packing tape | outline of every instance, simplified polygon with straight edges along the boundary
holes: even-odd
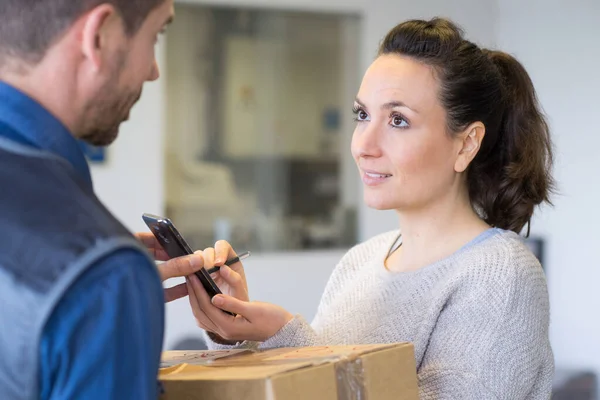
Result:
[[[337,385],[338,400],[366,400],[366,393],[364,385],[364,370],[362,360],[361,358],[346,358],[337,362],[335,365]]]

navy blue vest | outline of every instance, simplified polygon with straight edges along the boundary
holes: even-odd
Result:
[[[54,155],[21,145],[0,137],[0,399],[34,399],[39,397],[39,345],[46,322],[57,304],[76,279],[101,258],[123,248],[134,248],[148,254],[126,228],[113,217],[69,163]]]

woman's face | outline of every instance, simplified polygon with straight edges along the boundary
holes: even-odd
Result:
[[[423,207],[442,196],[450,194],[453,187],[460,184],[455,165],[462,146],[462,140],[447,133],[446,113],[438,98],[439,85],[432,68],[407,57],[396,55],[382,55],[372,64],[364,76],[355,104],[357,124],[352,141],[352,153],[358,167],[364,186],[364,198],[367,205],[372,208],[404,210]]]

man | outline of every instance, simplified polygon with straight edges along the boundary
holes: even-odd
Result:
[[[173,0],[1,0],[0,12],[0,230],[0,399],[150,399],[158,396],[157,374],[163,338],[164,310],[163,291],[160,279],[189,274],[202,266],[202,256],[173,260],[165,265],[161,278],[146,249],[107,211],[94,194],[88,166],[76,139],[95,145],[108,145],[116,138],[120,124],[128,118],[130,109],[140,96],[143,84],[159,77],[154,51],[158,35],[173,18]],[[181,285],[165,295],[170,300],[188,294]]]

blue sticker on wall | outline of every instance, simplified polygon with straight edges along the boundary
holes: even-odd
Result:
[[[340,114],[338,109],[329,108],[324,111],[323,116],[323,124],[326,129],[331,131],[339,129],[340,125]]]
[[[94,146],[89,144],[82,141],[79,141],[81,148],[89,162],[94,163],[104,163],[106,157],[105,153],[107,148],[100,146]]]

